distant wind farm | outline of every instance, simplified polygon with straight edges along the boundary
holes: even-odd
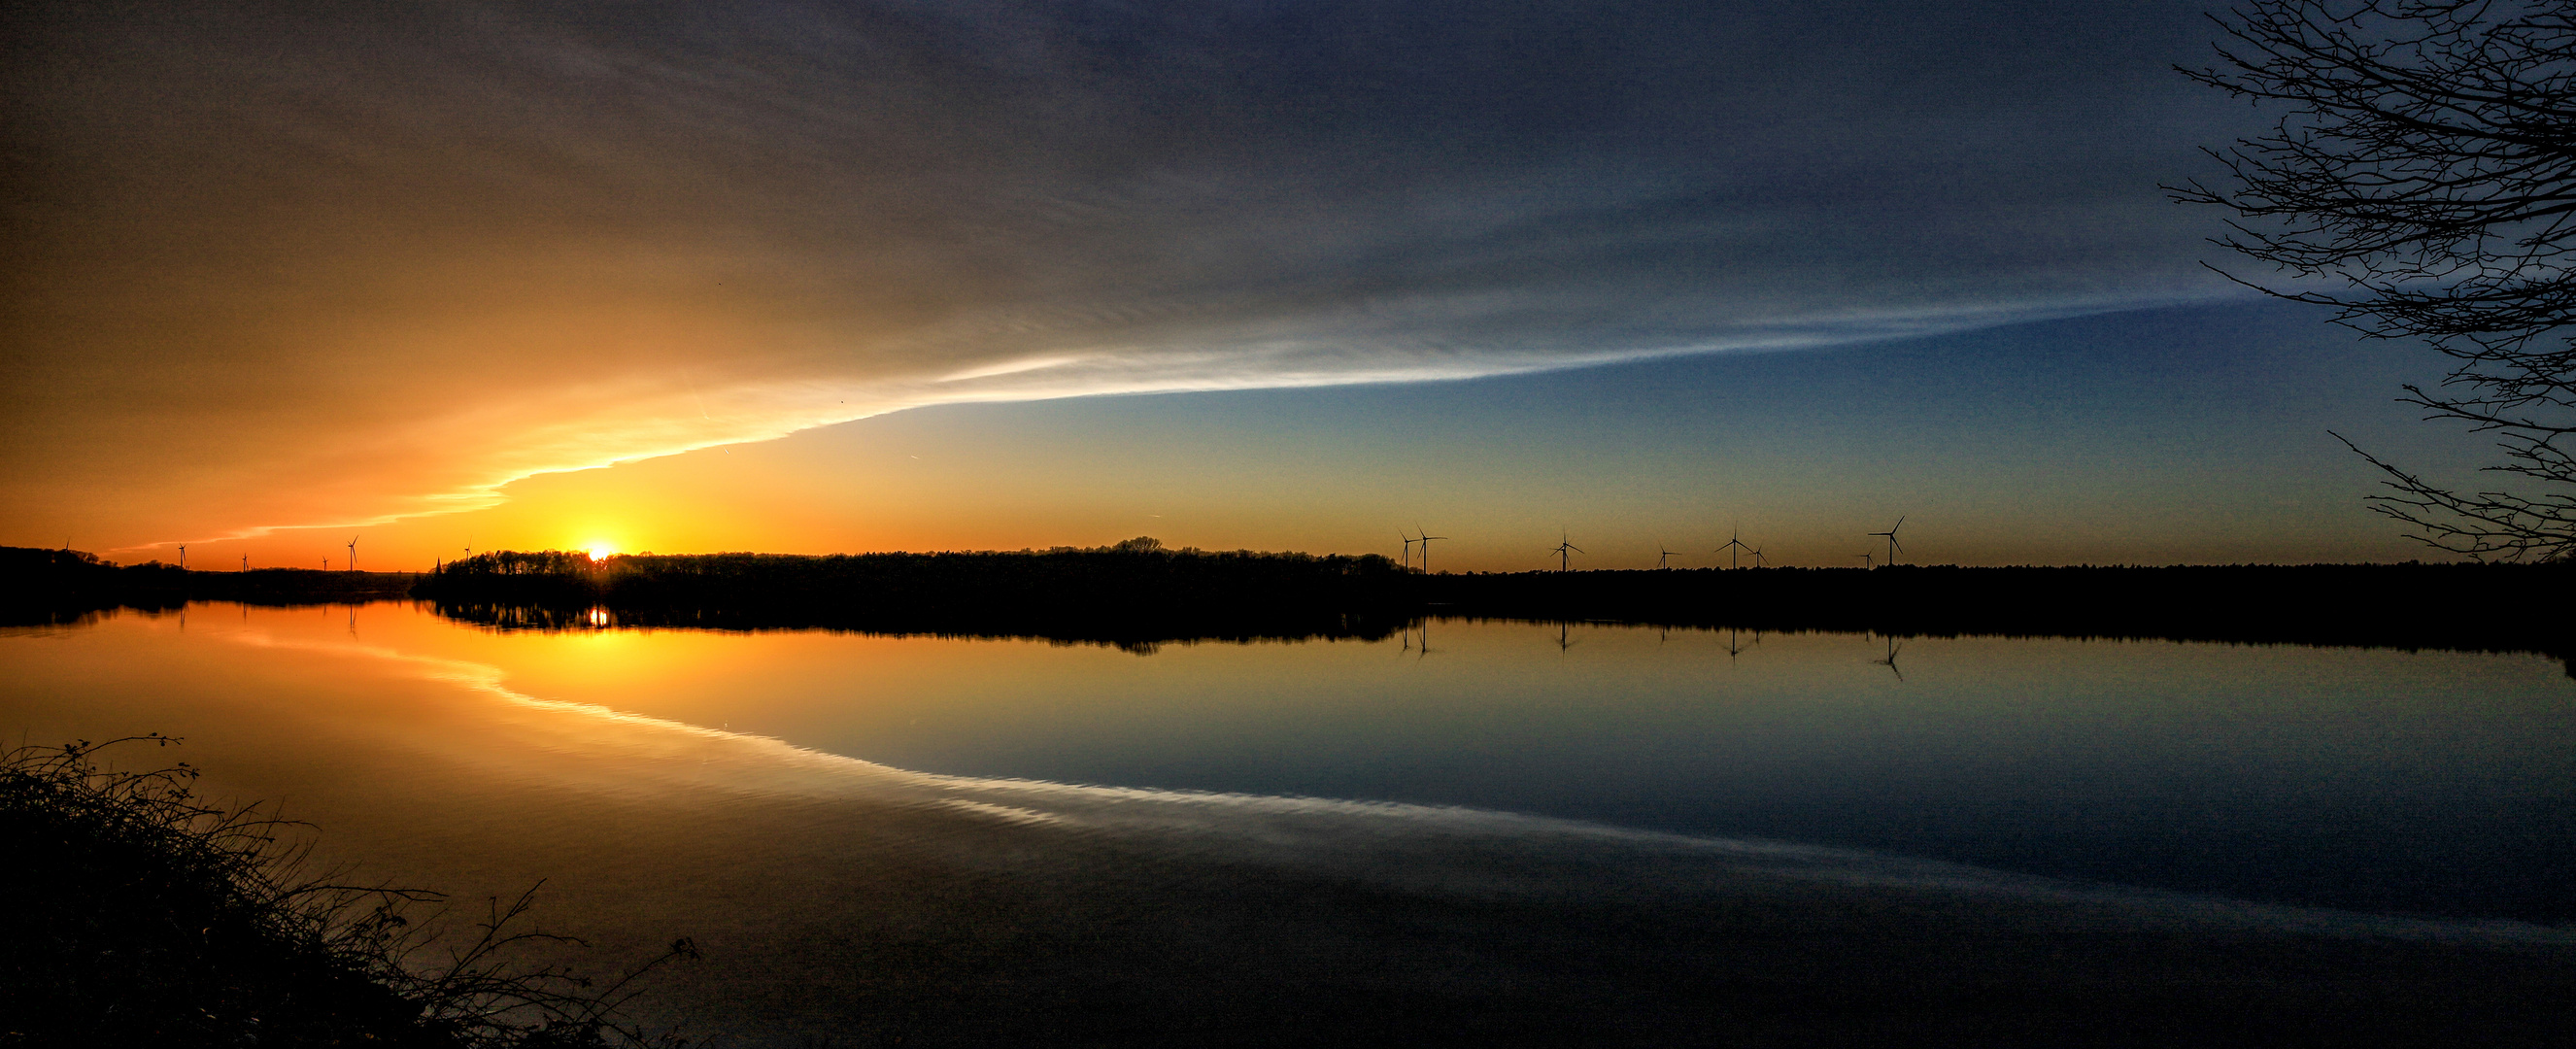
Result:
[[[0,1045],[577,1049],[1215,1046],[2565,1046],[2576,1027],[2576,372],[2576,4],[2285,0],[1325,3],[839,0],[351,3],[125,0],[10,8],[0,406],[0,774]]]

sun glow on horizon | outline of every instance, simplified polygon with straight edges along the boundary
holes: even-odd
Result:
[[[600,562],[621,553],[613,544],[604,541],[594,540],[584,544],[586,556],[593,562]]]

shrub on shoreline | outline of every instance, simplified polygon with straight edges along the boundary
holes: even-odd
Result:
[[[657,960],[602,988],[561,969],[514,966],[508,959],[521,945],[563,939],[519,928],[534,889],[448,937],[436,915],[418,922],[408,912],[444,899],[423,890],[339,884],[309,872],[301,828],[251,807],[214,806],[193,792],[197,771],[183,763],[147,772],[106,771],[93,756],[113,744],[178,742],[168,737],[144,736],[95,744],[19,748],[0,755],[0,835],[16,859],[0,867],[0,944],[0,1045],[559,1047],[678,1044],[673,1036],[650,1037],[618,1019],[634,978],[667,960],[696,954],[685,939]],[[419,964],[442,941],[436,965]]]

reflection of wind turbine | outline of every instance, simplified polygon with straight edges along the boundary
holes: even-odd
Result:
[[[1567,571],[1570,564],[1568,552],[1585,552],[1570,543],[1570,537],[1561,532],[1561,543],[1551,551],[1558,553],[1560,557],[1560,572]]]
[[[1421,544],[1421,553],[1420,566],[1422,571],[1428,574],[1428,553],[1429,543],[1434,540],[1445,540],[1451,537],[1430,536],[1417,522],[1416,531],[1421,534],[1417,537],[1416,541]]]
[[[1729,654],[1731,662],[1746,649],[1740,644],[1740,629],[1730,627],[1730,640],[1724,650]]]
[[[1560,649],[1560,658],[1570,647],[1580,642],[1569,639],[1566,620],[1559,620],[1560,634],[1557,642]]]
[[[1735,534],[1731,534],[1730,542],[1718,548],[1712,552],[1728,552],[1730,556],[1730,569],[1737,567],[1737,551],[1749,551],[1754,549],[1747,544],[1743,544]]]
[[[347,570],[351,572],[355,572],[355,549],[359,536],[354,536],[346,545],[349,552],[349,557]]]
[[[1873,665],[1882,665],[1888,667],[1900,681],[1904,681],[1904,676],[1897,664],[1897,658],[1902,649],[1902,643],[1894,641],[1892,637],[1886,637],[1888,647],[1884,658],[1870,661]]]
[[[1887,540],[1887,563],[1893,566],[1896,562],[1897,555],[1901,550],[1901,545],[1897,540],[1896,535],[1905,518],[1901,515],[1898,522],[1885,532],[1873,532],[1868,534],[1872,536],[1884,536]]]

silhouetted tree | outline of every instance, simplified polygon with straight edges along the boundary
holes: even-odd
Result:
[[[2576,321],[2576,51],[2576,3],[2461,0],[2252,0],[2217,20],[2226,33],[2217,67],[2181,72],[2242,98],[2289,107],[2270,133],[2209,152],[2229,169],[2236,185],[2216,190],[2197,182],[2171,188],[2179,201],[2225,205],[2241,216],[2221,244],[2300,276],[2338,283],[2332,290],[2265,291],[2278,297],[2335,307],[2336,321],[2374,338],[2423,338],[2459,363],[2437,388],[2406,387],[2405,402],[2497,435],[2507,461],[2487,469],[2524,478],[2523,491],[2459,492],[2353,448],[2386,475],[2390,493],[2372,497],[2373,508],[2413,526],[2412,539],[2477,558],[2567,560],[2576,554],[2576,465],[2565,445],[2576,425],[2576,354],[2568,326]]]

